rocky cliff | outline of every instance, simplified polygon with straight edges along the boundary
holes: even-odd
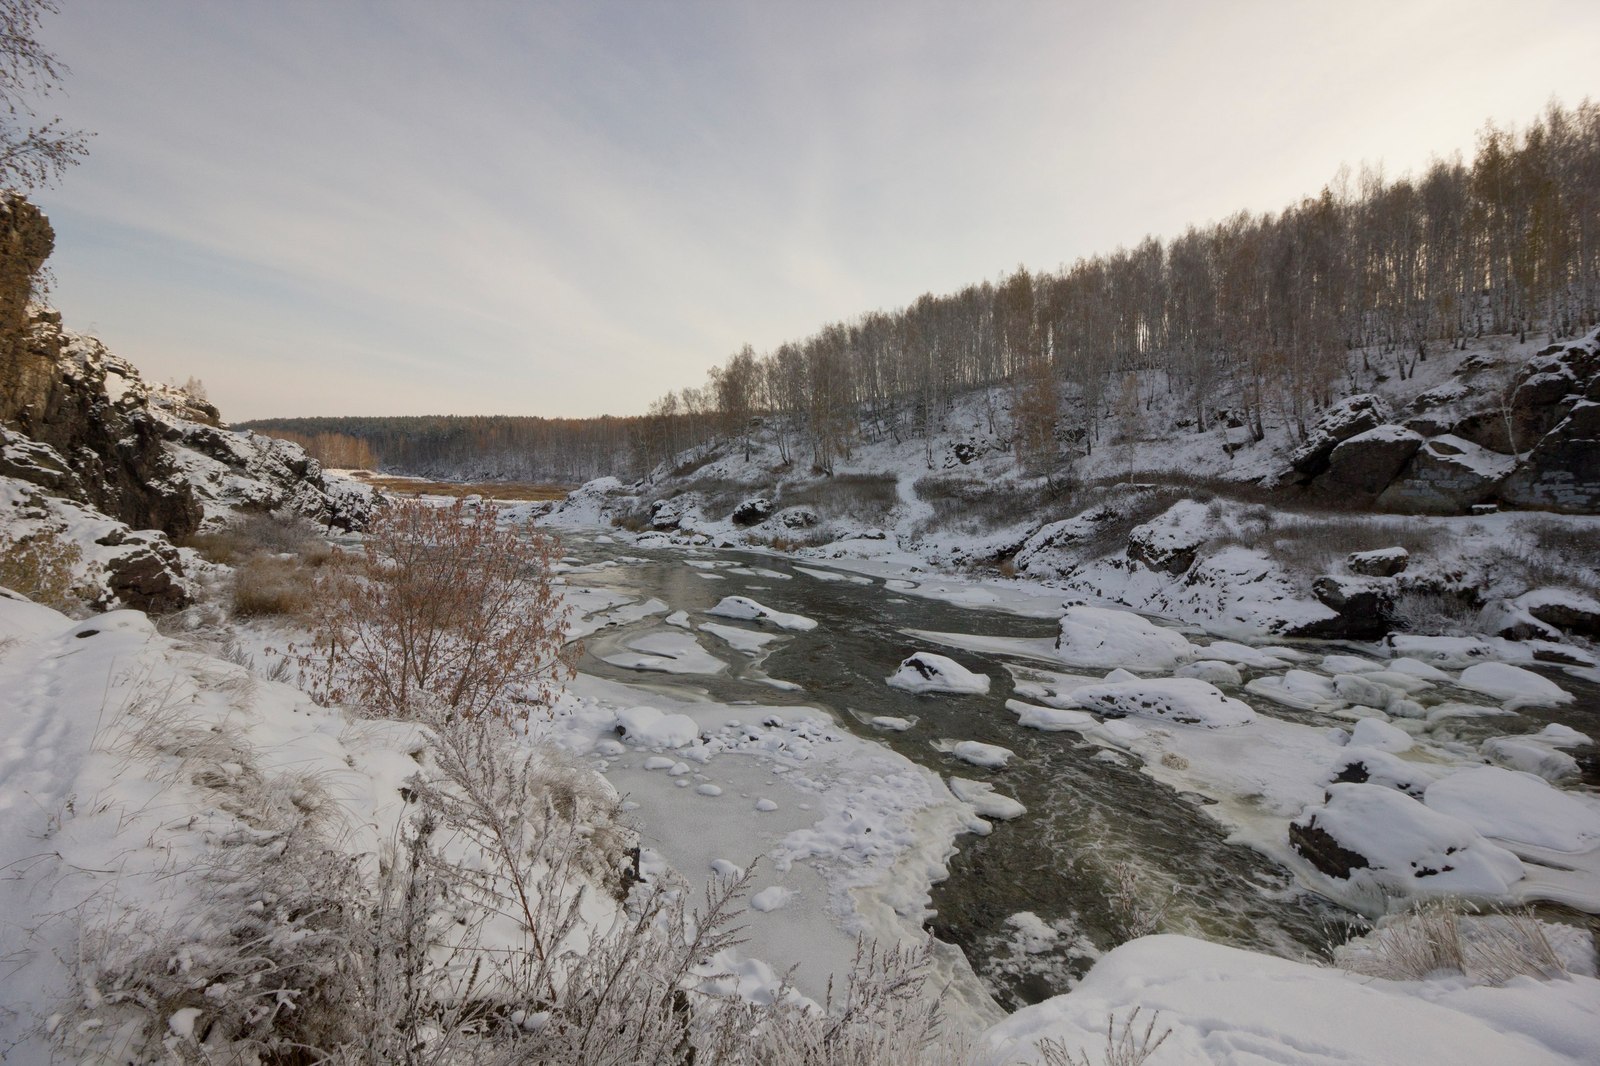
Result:
[[[371,497],[353,486],[325,478],[320,466],[297,446],[268,437],[227,430],[216,408],[178,389],[144,381],[136,369],[96,340],[64,329],[59,314],[33,301],[35,278],[53,247],[53,229],[38,208],[14,192],[0,194],[0,529],[12,542],[47,533],[74,541],[103,586],[101,603],[161,611],[184,605],[190,596],[182,555],[172,543],[241,510],[289,510],[340,529],[363,525]]]

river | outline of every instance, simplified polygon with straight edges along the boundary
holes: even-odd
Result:
[[[1299,886],[1290,872],[1259,851],[1232,842],[1198,795],[1178,793],[1141,772],[1135,756],[1107,751],[1073,733],[1022,729],[1004,704],[1028,660],[974,652],[950,652],[964,665],[993,679],[987,695],[910,694],[884,684],[903,657],[915,650],[942,650],[908,637],[910,629],[1030,639],[1055,636],[1055,620],[907,595],[877,580],[841,575],[830,581],[813,574],[818,563],[732,550],[644,548],[571,532],[563,534],[570,582],[659,600],[698,619],[725,595],[746,595],[770,607],[816,620],[815,630],[788,633],[767,652],[751,657],[716,651],[730,666],[720,675],[645,673],[604,662],[644,635],[667,630],[662,613],[590,636],[580,667],[583,672],[637,686],[699,693],[720,702],[774,705],[804,702],[829,711],[842,727],[885,746],[941,775],[983,779],[1027,806],[1027,813],[984,836],[962,836],[947,880],[935,890],[932,932],[962,949],[999,1004],[1011,1009],[1062,992],[1103,952],[1141,931],[1182,932],[1282,956],[1322,955],[1347,936],[1355,916]],[[1581,691],[1577,706],[1524,721],[1501,717],[1490,726],[1469,719],[1462,733],[1519,732],[1556,719],[1591,732],[1600,724],[1600,692],[1563,676],[1561,684]],[[992,772],[963,764],[939,747],[940,740],[975,740],[1010,748],[1017,756],[1005,769]],[[1309,716],[1249,698],[1258,712],[1304,722]],[[877,715],[911,719],[915,726],[900,733],[870,724]],[[801,686],[803,693],[780,691],[771,678]]]

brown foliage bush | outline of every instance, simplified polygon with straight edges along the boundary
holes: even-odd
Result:
[[[470,509],[462,500],[441,508],[417,501],[399,501],[385,511],[370,526],[362,553],[350,567],[326,569],[315,581],[315,642],[313,650],[299,657],[318,697],[330,702],[352,702],[380,715],[409,716],[440,708],[450,717],[511,716],[509,698],[529,704],[547,705],[573,673],[573,653],[565,647],[567,611],[551,581],[551,563],[560,556],[559,541],[528,526],[501,528],[498,508],[489,503]]]

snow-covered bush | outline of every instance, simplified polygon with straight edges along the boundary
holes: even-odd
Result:
[[[8,534],[0,533],[0,587],[9,588],[37,602],[70,614],[81,614],[93,593],[82,586],[75,576],[83,559],[80,546],[55,533],[42,531],[21,539],[14,539]]]

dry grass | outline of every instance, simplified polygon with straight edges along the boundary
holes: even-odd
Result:
[[[1567,970],[1540,921],[1525,910],[1480,915],[1473,906],[1457,900],[1443,899],[1419,904],[1414,910],[1388,919],[1373,933],[1334,951],[1335,963],[1353,972],[1396,980],[1422,980],[1435,975],[1464,975],[1476,983],[1499,985],[1521,975],[1543,980],[1559,977]]]
[[[918,497],[932,505],[934,512],[931,528],[958,528],[976,532],[991,530],[1025,521],[1046,522],[1070,516],[1075,500],[1064,482],[1057,486],[1022,485],[1012,482],[992,482],[972,477],[929,476],[918,479],[913,485]]]
[[[775,503],[778,509],[800,506],[810,508],[823,517],[848,516],[873,524],[882,524],[898,501],[896,477],[889,475],[861,474],[843,474],[797,485],[782,485]]]
[[[1406,589],[1396,594],[1391,615],[1397,627],[1408,633],[1447,636],[1466,636],[1476,634],[1480,628],[1480,611],[1464,596],[1446,592]]]
[[[307,617],[312,605],[312,585],[311,568],[297,558],[259,554],[241,561],[235,568],[233,587],[233,615],[239,618],[256,618],[274,616]]]
[[[232,595],[233,613],[238,618],[284,617],[305,618],[311,609],[315,574],[324,568],[344,565],[344,552],[324,540],[318,526],[300,516],[252,512],[228,527],[192,536],[183,543],[210,561],[233,567]]]
[[[543,483],[494,481],[482,482],[444,482],[411,477],[385,475],[366,471],[356,471],[351,476],[390,495],[414,497],[428,495],[462,498],[475,495],[490,499],[519,502],[561,500],[571,491],[571,486]]]
[[[1105,1051],[1101,1060],[1102,1066],[1140,1066],[1151,1057],[1172,1032],[1169,1028],[1156,1035],[1155,1028],[1159,1013],[1153,1013],[1142,1031],[1135,1026],[1141,1009],[1136,1006],[1118,1029],[1114,1012],[1107,1019]],[[1061,1042],[1047,1038],[1039,1043],[1043,1066],[1093,1066],[1092,1060],[1081,1049],[1076,1055]]]

